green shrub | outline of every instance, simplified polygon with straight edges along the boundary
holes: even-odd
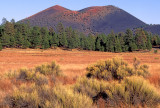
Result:
[[[73,92],[73,91],[72,89],[60,86],[54,88],[54,92],[59,104],[60,104],[60,108],[92,108],[92,99],[85,95],[80,93]]]
[[[106,91],[105,91],[109,98],[106,101],[112,105],[110,106],[117,106],[122,104],[125,105],[131,105],[136,107],[138,106],[142,106],[144,107],[145,105],[149,107],[157,107],[157,106],[160,102],[160,95],[157,89],[153,86],[147,81],[143,78],[142,77],[132,76],[133,77],[128,77],[123,80],[120,84],[118,83],[113,83],[109,86],[107,87]]]
[[[48,75],[53,75],[60,76],[61,75],[61,71],[59,66],[55,64],[55,62],[50,63],[52,64],[44,64],[40,66],[37,66],[35,69],[36,72],[40,72],[41,74]]]
[[[6,98],[6,102],[8,103],[9,107],[13,108],[13,107],[17,108],[21,108],[25,107],[28,108],[91,108],[92,106],[92,98],[91,100],[88,96],[80,94],[81,93],[74,93],[72,89],[61,86],[57,86],[54,88],[49,87],[51,86],[46,85],[40,86],[36,86],[34,83],[30,85],[24,84],[19,87],[21,88],[15,89],[13,93]]]
[[[154,54],[157,54],[158,52],[159,51],[155,49],[154,52]]]
[[[35,84],[40,85],[38,86],[48,84],[48,82],[49,82],[47,77],[40,73],[39,72],[35,73],[35,71],[30,69],[31,70],[27,69],[21,69],[18,71],[19,75],[17,77],[18,80],[27,81],[35,82]]]
[[[23,84],[25,85],[23,85],[18,89],[17,89],[12,93],[14,94],[12,94],[6,98],[6,100],[8,103],[9,107],[14,108],[12,107],[21,108],[25,107],[28,108],[38,108],[38,105],[40,101],[38,97],[38,94],[36,90],[35,89],[35,85],[32,85],[32,88],[27,87],[27,85]]]
[[[89,79],[85,77],[83,78],[78,79],[78,80],[74,86],[73,85],[73,90],[76,92],[81,93],[87,95],[91,98],[95,97],[98,93],[103,91],[107,88],[106,87],[109,83],[103,81],[99,81],[95,79]]]
[[[33,81],[34,81],[36,85],[45,85],[49,83],[48,78],[42,74],[38,73],[36,73],[34,78]]]
[[[17,73],[19,73],[19,76],[18,74],[17,79],[24,80],[25,81],[29,81],[33,80],[34,76],[35,76],[35,72],[33,70],[25,69],[20,69],[20,71],[19,69]]]
[[[105,80],[109,81],[110,80],[121,80],[126,77],[128,76],[137,75],[145,77],[148,75],[149,75],[148,68],[148,66],[147,65],[143,65],[139,67],[139,63],[137,63],[135,64],[136,68],[135,69],[127,65],[129,64],[127,63],[120,58],[112,58],[114,59],[110,59],[105,61],[101,61],[96,64],[93,65],[89,67],[87,67],[87,77],[92,78],[102,79]]]
[[[57,108],[58,104],[56,99],[52,88],[51,88],[47,85],[41,86],[37,86],[33,83],[34,84],[28,85],[24,84],[19,87],[21,88],[18,88],[10,95],[6,98],[7,104],[8,102],[9,107],[14,108],[12,107],[19,108],[24,108],[22,107],[31,108],[53,108],[51,107]]]

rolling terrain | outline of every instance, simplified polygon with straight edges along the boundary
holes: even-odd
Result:
[[[71,26],[74,29],[78,30],[87,34],[90,33],[105,33],[107,34],[111,32],[111,30],[114,30],[114,32],[119,32],[124,31],[129,28],[132,29],[139,27],[142,27],[147,25],[142,21],[125,11],[117,7],[111,5],[109,6],[98,6],[90,7],[77,11],[73,11],[57,5],[52,7],[51,7],[36,14],[22,20],[19,22],[23,22],[25,23],[29,22],[31,26],[39,26],[43,27],[43,26],[56,28],[57,23],[62,22],[64,26],[69,27],[67,26]]]

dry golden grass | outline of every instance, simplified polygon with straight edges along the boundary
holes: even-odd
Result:
[[[69,51],[58,49],[55,50],[51,49],[47,50],[33,49],[26,49],[28,50],[22,49],[4,49],[4,50],[0,52],[0,70],[1,74],[9,70],[13,70],[18,69],[24,67],[31,68],[38,65],[42,64],[46,62],[49,63],[53,61],[56,61],[57,64],[59,64],[62,70],[65,75],[71,78],[77,77],[85,74],[85,70],[88,65],[96,62],[100,60],[107,60],[105,59],[116,57],[116,56],[121,57],[125,60],[130,64],[134,63],[133,62],[133,58],[135,57],[139,58],[142,64],[144,63],[150,66],[150,68],[149,69],[152,74],[157,73],[160,71],[160,54],[154,54],[152,50],[152,52],[141,53],[143,52],[125,53],[112,53],[106,52],[86,51],[79,51],[77,50]]]
[[[56,61],[56,64],[59,64],[61,69],[62,69],[63,73],[67,77],[60,77],[58,78],[64,82],[64,84],[71,84],[75,83],[77,77],[82,76],[86,74],[86,67],[100,60],[104,60],[115,57],[117,56],[122,58],[126,61],[127,61],[131,66],[133,62],[133,58],[137,57],[138,58],[139,58],[142,64],[146,64],[149,65],[149,71],[151,72],[151,76],[149,78],[150,82],[156,85],[157,86],[159,86],[160,76],[160,53],[156,54],[152,53],[154,51],[142,53],[144,52],[140,52],[128,53],[130,52],[124,53],[114,53],[106,52],[86,51],[80,51],[76,50],[70,51],[58,49],[41,50],[39,49],[3,49],[0,53],[0,103],[2,100],[4,96],[5,98],[6,93],[13,89],[12,84],[8,79],[4,80],[1,80],[1,76],[3,76],[7,71],[11,70],[15,70],[19,69],[23,67],[32,68],[38,65],[40,65],[46,63],[51,63],[52,61]],[[18,85],[19,81],[18,83],[17,81],[15,85]]]

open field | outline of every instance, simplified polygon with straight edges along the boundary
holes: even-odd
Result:
[[[141,63],[143,63],[148,64],[150,68],[149,69],[152,75],[153,74],[159,74],[160,70],[160,54],[154,54],[153,51],[149,52],[144,52],[146,53],[141,52],[127,53],[113,53],[105,52],[85,51],[79,51],[77,50],[69,51],[58,49],[54,50],[52,49],[48,50],[30,49],[24,50],[26,49],[4,49],[4,50],[0,52],[0,74],[2,74],[7,71],[11,70],[15,70],[24,67],[32,68],[32,67],[45,63],[49,63],[52,61],[56,61],[60,66],[62,70],[65,75],[71,78],[77,77],[85,74],[85,69],[88,65],[97,62],[95,61],[103,60],[114,57],[119,56],[117,57],[121,57],[129,63],[132,64],[133,60],[134,57],[138,57],[141,61]]]
[[[60,77],[60,80],[64,82],[64,84],[74,84],[76,80],[77,77],[82,76],[86,74],[86,70],[85,72],[86,67],[100,60],[105,60],[109,58],[117,57],[121,57],[131,65],[132,65],[133,61],[134,56],[135,57],[139,58],[142,64],[146,64],[149,66],[149,70],[151,74],[152,75],[148,78],[150,82],[152,82],[158,89],[160,92],[160,53],[154,54],[153,52],[155,51],[147,52],[140,52],[128,53],[130,52],[124,53],[112,53],[106,52],[86,51],[80,51],[76,50],[70,51],[58,49],[41,50],[39,49],[5,49],[2,51],[0,51],[0,75],[4,76],[4,74],[10,70],[16,70],[24,67],[31,68],[36,67],[34,66],[40,65],[46,63],[50,63],[55,60],[58,65],[59,63],[61,70],[62,68],[63,74],[67,77]],[[14,83],[13,81],[6,79],[2,79],[4,80],[0,80],[0,103],[2,103],[7,94],[13,92],[14,87],[13,82],[16,86],[21,84],[21,82]]]

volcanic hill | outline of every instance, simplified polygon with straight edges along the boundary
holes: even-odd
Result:
[[[56,28],[56,25],[60,22],[62,22],[64,26],[70,26],[74,29],[76,29],[80,31],[86,33],[84,34],[91,33],[105,33],[107,34],[111,32],[112,29],[115,32],[119,32],[124,31],[129,28],[132,29],[140,27],[149,26],[143,22],[127,12],[117,7],[111,5],[107,6],[98,6],[90,7],[77,11],[73,11],[65,8],[58,5],[55,6],[51,7],[36,14],[22,20],[20,22],[26,23],[29,22],[31,26],[39,26],[43,27],[43,26]],[[153,28],[151,27],[147,27],[147,29]]]

